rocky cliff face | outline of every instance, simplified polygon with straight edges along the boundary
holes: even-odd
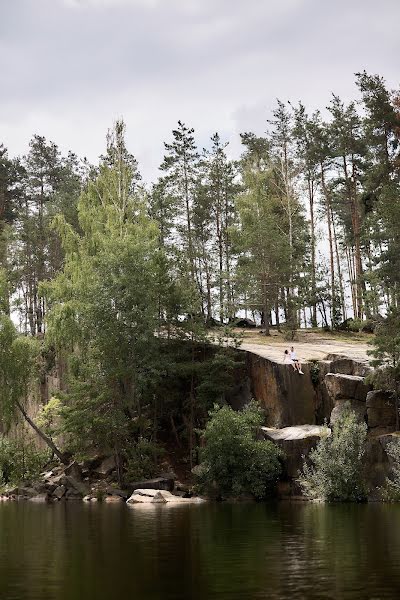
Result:
[[[371,490],[384,484],[390,469],[390,463],[385,450],[388,442],[395,434],[396,412],[393,395],[387,392],[375,391],[367,384],[365,378],[371,369],[366,363],[342,356],[330,355],[324,360],[303,365],[304,376],[295,372],[291,365],[280,363],[247,351],[246,356],[246,368],[243,374],[242,385],[237,391],[234,404],[237,409],[252,397],[260,402],[266,413],[266,426],[263,431],[266,438],[272,440],[284,449],[286,455],[285,466],[285,474],[288,485],[283,486],[284,494],[291,496],[299,491],[295,483],[298,472],[302,465],[303,459],[318,442],[321,435],[326,435],[326,428],[322,427],[325,421],[329,427],[333,427],[345,404],[349,403],[359,419],[367,424],[368,432],[365,462],[366,474]]]
[[[362,363],[357,363],[349,358],[333,355],[329,355],[326,360],[310,362],[303,365],[304,375],[300,375],[290,364],[284,364],[248,351],[239,351],[245,354],[245,368],[241,376],[241,381],[230,401],[235,408],[239,408],[247,403],[250,398],[254,398],[261,403],[266,413],[266,426],[280,428],[305,424],[314,425],[322,425],[325,420],[329,420],[335,404],[334,396],[328,388],[329,374],[333,377],[338,373],[348,376],[349,388],[347,398],[351,398],[354,390],[350,389],[352,377],[359,377],[358,382],[368,373],[368,367]],[[342,393],[341,398],[345,397]]]

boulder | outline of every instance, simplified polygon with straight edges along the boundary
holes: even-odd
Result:
[[[341,400],[336,400],[335,405],[331,413],[330,420],[330,425],[334,426],[339,417],[342,415],[346,407],[349,407],[355,414],[358,422],[362,423],[366,421],[366,407],[365,403],[357,400],[349,399],[343,399]]]
[[[43,503],[45,503],[49,501],[48,495],[46,493],[43,493],[39,494],[30,498],[29,499],[30,502]]]
[[[127,484],[127,489],[130,494],[137,489],[152,489],[172,491],[174,488],[174,479],[164,478],[160,477],[154,479],[135,482]]]
[[[157,493],[153,496],[147,495],[142,495],[135,492],[126,500],[127,504],[145,504],[158,503],[165,504],[166,502],[165,498],[159,493]]]
[[[82,472],[81,468],[77,462],[78,461],[74,461],[71,463],[66,467],[65,468],[63,472],[65,475],[70,476],[79,481],[82,477]]]
[[[138,489],[134,492],[133,496],[138,496],[151,499],[163,498],[166,503],[186,504],[193,503],[200,503],[206,501],[202,498],[196,497],[186,498],[173,494],[167,490],[145,489]],[[141,501],[136,499],[136,503],[140,503]]]
[[[18,495],[19,495],[30,498],[33,497],[37,496],[38,492],[37,490],[31,487],[19,487],[18,490]]]
[[[369,428],[380,427],[388,427],[396,425],[396,403],[393,393],[380,390],[374,390],[368,392],[366,400],[367,416],[367,420]]]
[[[124,502],[124,498],[114,495],[106,495],[103,501],[106,503],[116,503],[121,504],[119,503]]]
[[[65,476],[66,482],[65,480],[65,485],[69,490],[73,490],[74,493],[78,495],[83,496],[82,497],[88,494],[89,490],[88,486],[84,483],[78,480],[71,476]]]
[[[110,496],[113,496],[121,498],[126,500],[129,497],[129,493],[125,490],[118,489],[111,486],[109,486],[105,488],[105,493]]]
[[[330,372],[333,373],[348,375],[352,375],[364,377],[371,371],[371,369],[366,361],[360,360],[356,360],[345,356],[334,354],[328,354],[327,359],[330,363]]]
[[[293,479],[297,478],[303,465],[304,458],[323,436],[329,436],[331,433],[330,429],[324,426],[310,425],[301,425],[299,426],[287,427],[279,429],[276,428],[262,427],[261,430],[266,438],[276,443],[284,452],[284,469],[286,477]]]
[[[347,375],[336,373],[328,373],[325,377],[325,383],[329,393],[334,400],[345,399],[353,399],[365,402],[367,394],[370,389],[365,383],[364,377],[353,375]]]
[[[114,456],[112,456],[105,458],[100,464],[100,465],[95,468],[93,472],[96,475],[104,478],[111,474],[114,469],[115,471],[116,465],[116,464]]]
[[[54,490],[53,495],[54,496],[59,499],[61,499],[65,494],[67,490],[68,489],[64,486],[62,485],[60,486],[59,486]]]

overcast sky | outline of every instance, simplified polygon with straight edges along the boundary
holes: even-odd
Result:
[[[355,96],[353,72],[362,70],[383,75],[392,89],[400,85],[400,0],[0,0],[0,137],[12,156],[26,152],[30,136],[39,133],[54,141],[65,151],[70,149],[94,162],[103,151],[106,132],[116,118],[123,116],[127,124],[128,147],[137,157],[145,180],[154,178],[163,155],[163,141],[168,141],[178,118],[194,127],[199,145],[204,146],[212,133],[218,130],[230,144],[231,156],[240,153],[239,132],[251,130],[262,134],[276,98],[294,101],[301,99],[311,109],[327,106],[332,91],[349,100]]]

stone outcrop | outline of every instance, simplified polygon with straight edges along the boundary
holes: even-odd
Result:
[[[312,382],[310,372],[310,364],[303,365],[304,375],[300,375],[289,364],[282,364],[246,351],[245,354],[247,375],[250,381],[248,388],[251,396],[258,400],[266,411],[266,421],[269,426],[279,428],[287,426],[317,423],[317,414],[319,399],[315,388]],[[243,405],[250,399],[243,397]]]
[[[396,402],[393,393],[379,390],[372,391],[369,391],[366,398],[366,404],[367,420],[369,428],[384,427],[395,427],[396,423]]]
[[[331,433],[330,429],[324,426],[308,425],[299,425],[301,426],[286,427],[281,429],[265,427],[261,428],[265,438],[275,442],[284,452],[284,478],[294,479],[298,477],[299,471],[302,468],[304,457],[308,455],[311,449],[315,447],[319,440],[324,436],[329,436]]]
[[[343,374],[330,372],[326,374],[324,381],[329,393],[334,401],[339,400],[356,400],[365,403],[367,394],[370,388],[365,382],[365,378],[361,376]]]
[[[176,495],[166,490],[149,489],[136,489],[127,501],[127,505],[146,504],[186,504],[201,503],[205,501],[203,498],[196,497],[186,498],[179,495]]]

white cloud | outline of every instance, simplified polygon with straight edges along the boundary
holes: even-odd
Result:
[[[64,149],[70,148],[94,161],[103,150],[106,130],[117,116],[124,115],[131,150],[137,155],[146,179],[154,177],[163,153],[163,140],[168,140],[178,118],[195,127],[200,146],[216,130],[231,141],[232,153],[240,153],[239,131],[253,129],[262,134],[276,97],[296,102],[300,98],[313,109],[327,105],[332,90],[347,100],[355,95],[353,72],[364,69],[382,74],[392,88],[399,85],[398,60],[400,41],[396,31],[400,16],[400,5],[397,0],[357,0],[328,3],[317,0],[113,0],[19,0],[19,2],[0,3],[0,69],[2,81],[0,100],[0,142],[4,141],[12,154],[25,152],[31,135],[38,132],[55,141]]]

